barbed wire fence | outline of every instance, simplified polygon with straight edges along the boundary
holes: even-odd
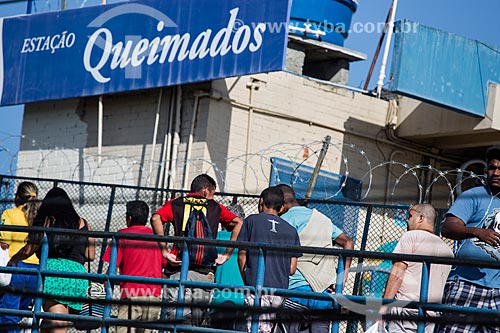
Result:
[[[91,152],[50,146],[25,136],[4,135],[0,135],[0,166],[7,170],[0,178],[0,211],[12,207],[15,188],[21,181],[30,180],[38,185],[40,199],[51,187],[58,186],[64,188],[70,196],[79,214],[90,222],[95,230],[116,231],[125,227],[126,202],[132,200],[145,200],[153,213],[167,200],[185,193],[182,189],[155,187],[156,171],[162,167],[162,160],[139,160],[133,157],[115,154],[95,154]],[[468,183],[485,184],[484,176],[471,171],[458,169],[440,170],[430,165],[418,164],[396,161],[378,161],[362,148],[355,145],[339,142],[330,144],[322,170],[342,170],[339,185],[333,191],[324,184],[316,183],[318,196],[309,202],[309,207],[317,209],[331,218],[333,222],[355,241],[355,249],[372,251],[391,252],[406,227],[405,221],[408,202],[397,205],[368,204],[371,192],[382,183],[377,183],[378,171],[391,167],[393,182],[383,182],[389,194],[390,202],[400,202],[401,192],[413,191],[417,202],[427,202],[438,183],[440,191],[446,191],[446,203],[439,212],[442,217],[446,208],[454,202],[458,188]],[[225,205],[236,203],[242,206],[246,216],[257,212],[258,192],[272,183],[281,183],[285,180],[277,165],[272,163],[272,158],[279,158],[288,163],[291,169],[286,181],[308,183],[311,177],[311,172],[303,172],[306,167],[311,169],[316,165],[323,141],[313,141],[309,143],[278,143],[262,149],[255,153],[228,157],[220,163],[201,158],[174,161],[177,166],[169,175],[189,167],[192,175],[196,173],[209,173],[218,179],[220,192],[215,199]],[[391,263],[378,260],[356,260],[352,262],[354,274],[350,274],[345,289],[348,294],[381,297]],[[358,178],[362,186],[357,202],[337,201],[351,176]],[[24,147],[29,147],[32,164],[24,164],[19,155],[11,151],[7,143],[12,140],[21,140]],[[238,179],[243,190],[238,193],[224,193],[229,175],[233,183]],[[92,265],[92,272],[103,272],[103,261],[97,260]],[[106,243],[106,239],[96,247],[97,255],[102,256]],[[422,182],[421,172],[431,173],[430,181]],[[141,178],[146,186],[137,186],[137,178]],[[112,180],[107,175],[111,169],[113,176]],[[82,172],[85,176],[82,182]]]
[[[272,162],[272,158],[278,158],[287,162],[293,169],[291,177],[292,182],[307,183],[312,175],[303,169],[314,167],[323,141],[313,141],[309,143],[277,143],[264,148],[254,153],[229,156],[218,162],[203,158],[179,159],[168,161],[175,167],[161,175],[158,171],[165,168],[165,159],[150,160],[113,153],[97,155],[88,149],[84,150],[77,148],[70,149],[42,143],[25,135],[17,136],[0,132],[0,169],[2,174],[36,177],[48,177],[76,181],[157,187],[162,177],[172,177],[183,174],[183,170],[190,169],[192,175],[196,173],[208,173],[216,176],[221,191],[226,191],[227,178],[231,178],[231,188],[246,194],[256,194],[273,182],[278,183],[282,182],[277,166]],[[398,190],[407,192],[410,185],[415,195],[414,201],[429,202],[433,188],[439,185],[439,191],[446,194],[446,206],[450,206],[465,183],[481,184],[485,182],[484,176],[469,170],[454,169],[448,170],[440,170],[433,166],[393,160],[387,161],[379,161],[372,157],[361,147],[352,144],[338,143],[330,143],[322,169],[333,172],[340,170],[342,178],[338,187],[334,192],[330,188],[321,194],[322,184],[316,184],[316,198],[327,200],[336,200],[347,184],[349,177],[357,178],[363,186],[358,198],[362,201],[367,199],[374,201],[370,195],[375,186],[381,187],[385,186],[389,194],[388,203],[400,202]],[[376,182],[376,172],[389,168],[393,176],[393,183]],[[12,142],[21,141],[24,150],[20,153],[12,151]],[[431,173],[431,180],[424,184],[420,174],[424,172]],[[182,182],[178,181],[169,187],[182,188],[175,185]]]

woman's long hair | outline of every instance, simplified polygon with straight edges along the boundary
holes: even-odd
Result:
[[[46,195],[42,202],[34,221],[34,226],[41,226],[39,227],[47,226],[46,221],[50,219],[51,225],[49,226],[58,228],[79,229],[80,218],[73,206],[71,200],[66,192],[61,188],[54,186]]]
[[[79,229],[80,222],[80,218],[75,210],[67,193],[62,188],[54,187],[45,196],[34,220],[33,226],[40,227],[58,228],[75,229]],[[48,238],[50,247],[58,255],[63,256],[72,245],[72,236],[68,235],[49,233]],[[30,234],[28,242],[40,244],[43,237],[43,233],[36,232]]]
[[[23,206],[22,209],[25,216],[28,222],[28,226],[32,226],[35,217],[38,211],[40,204],[38,198],[38,190],[37,186],[33,183],[25,181],[26,182],[22,182],[18,185],[14,200],[16,207]]]

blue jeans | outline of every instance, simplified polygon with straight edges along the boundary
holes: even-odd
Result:
[[[6,292],[0,299],[0,308],[4,308],[16,310],[29,310],[33,297],[24,297],[17,293],[13,294]],[[12,274],[11,282],[8,287],[17,289],[16,292],[25,291],[36,291],[37,275]],[[0,324],[10,324],[14,325],[21,321],[22,317],[10,315],[0,316]],[[24,268],[38,269],[40,265],[22,263],[24,262],[19,262],[17,267]],[[2,330],[1,332],[8,332],[10,333],[19,332],[19,329]]]

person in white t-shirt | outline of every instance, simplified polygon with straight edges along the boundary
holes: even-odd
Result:
[[[418,204],[410,207],[407,222],[408,231],[402,235],[393,253],[423,255],[453,258],[453,253],[449,246],[435,233],[435,220],[436,216],[435,209],[429,204]],[[393,261],[393,266],[385,288],[384,298],[392,298],[405,301],[419,301],[420,297],[422,266],[422,262],[400,261]],[[444,288],[451,266],[445,265],[431,264],[430,269],[428,296],[428,303],[441,303]],[[417,323],[413,321],[389,321],[388,332],[417,332]],[[390,309],[391,314],[396,315],[415,316],[419,314],[417,309],[394,307]],[[426,323],[425,332],[430,333],[434,330],[434,323]],[[385,313],[386,307],[382,307],[381,313]]]

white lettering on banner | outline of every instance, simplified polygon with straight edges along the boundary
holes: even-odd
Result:
[[[213,31],[209,29],[204,30],[193,39],[190,33],[167,35],[160,37],[156,37],[151,40],[144,38],[132,46],[132,41],[113,43],[113,36],[111,31],[105,28],[97,29],[90,37],[85,48],[83,62],[85,69],[100,83],[107,83],[111,79],[100,72],[107,66],[112,70],[119,68],[124,68],[129,65],[136,67],[144,63],[151,65],[157,62],[162,64],[167,61],[171,63],[175,61],[181,62],[188,58],[192,60],[205,58],[208,54],[212,57],[223,56],[231,51],[235,54],[240,54],[247,49],[251,52],[255,52],[261,48],[263,40],[262,34],[266,31],[266,26],[263,22],[254,26],[242,25],[235,32],[234,30],[239,8],[234,8],[229,11],[230,17],[226,26],[215,33],[212,40]],[[95,47],[100,47],[103,51],[97,63],[91,63],[91,56]],[[33,48],[32,41],[26,41],[22,48],[28,52]],[[157,31],[161,33],[165,25],[160,21],[157,26]],[[97,46],[97,41],[103,39],[105,47]]]
[[[24,38],[23,46],[20,53],[27,53],[45,51],[51,51],[53,54],[57,49],[66,48],[71,48],[74,44],[77,36],[73,33],[69,33],[65,31],[60,34],[56,34],[51,36],[41,36],[29,38]]]

